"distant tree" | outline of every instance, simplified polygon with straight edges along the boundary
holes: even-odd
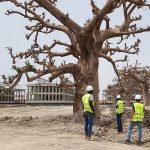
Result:
[[[8,15],[13,14],[18,14],[25,18],[29,20],[29,24],[25,27],[30,33],[26,36],[27,40],[34,36],[35,36],[34,42],[30,49],[25,52],[21,52],[14,55],[11,48],[9,48],[11,56],[13,60],[13,67],[15,71],[16,69],[16,74],[8,82],[7,77],[3,76],[6,83],[12,88],[19,82],[23,74],[25,74],[28,82],[30,82],[43,76],[49,74],[49,82],[60,76],[68,73],[72,75],[74,80],[74,84],[72,85],[76,88],[74,100],[73,113],[74,121],[79,122],[81,118],[81,98],[85,91],[86,86],[90,84],[94,87],[94,95],[96,114],[96,120],[99,121],[99,100],[98,96],[99,92],[98,71],[99,63],[99,58],[103,58],[112,64],[115,71],[118,74],[116,66],[116,63],[126,61],[127,57],[126,54],[124,58],[115,60],[113,57],[115,53],[132,54],[137,54],[139,51],[139,45],[140,41],[138,38],[132,45],[128,46],[125,42],[130,36],[134,36],[139,33],[150,31],[150,26],[145,27],[141,25],[141,27],[137,26],[138,21],[142,20],[142,15],[135,16],[135,12],[139,12],[144,8],[150,6],[145,0],[104,0],[105,4],[102,8],[99,8],[97,4],[92,0],[91,1],[91,10],[93,15],[88,21],[87,19],[85,23],[82,27],[76,22],[70,18],[69,14],[66,14],[56,7],[57,0],[0,0],[0,2],[10,2],[14,4],[18,9],[17,11],[12,10],[8,10],[6,14]],[[54,40],[53,44],[47,43],[43,46],[39,43],[39,37],[41,33],[46,34],[50,34],[55,31],[62,32],[67,36],[70,41],[67,43],[63,41]],[[111,18],[110,14],[115,12],[115,10],[119,10],[118,13],[122,13],[122,24],[114,26],[110,24]],[[64,59],[68,56],[73,56],[77,61],[77,63],[72,63],[70,64],[66,62],[61,64],[60,66],[56,65],[55,59],[58,57],[60,61]],[[16,63],[16,59],[26,59],[29,58],[33,60],[35,64],[40,65],[35,67],[30,62],[22,67],[18,67]],[[62,47],[62,51],[58,52],[54,51],[54,50],[58,45]],[[57,23],[52,21],[51,17],[56,17]],[[115,39],[117,41],[112,43],[111,39]],[[34,77],[29,74],[30,72],[34,73]],[[117,14],[116,17],[117,20]]]
[[[119,73],[121,80],[122,81],[127,84],[124,84],[124,89],[126,89],[126,91],[129,91],[135,87],[141,86],[141,87],[143,90],[143,100],[145,104],[145,105],[149,106],[150,104],[150,90],[149,92],[150,88],[150,68],[149,66],[141,67],[139,63],[137,61],[136,63],[133,67],[133,65],[128,65],[121,70],[119,70]]]
[[[120,83],[116,77],[115,79],[115,83],[110,86],[112,88],[107,88],[106,90],[108,95],[112,95],[111,96],[114,101],[115,102],[116,102],[115,99],[116,99],[116,95],[119,95],[117,94],[121,95],[123,101],[124,99],[126,106],[130,106],[130,104],[131,100],[135,100],[132,97],[133,93],[134,95],[135,90],[137,90],[141,91],[142,87],[140,83],[133,80],[131,76],[131,79],[128,75],[127,77],[122,75],[119,70],[118,73],[119,71]]]

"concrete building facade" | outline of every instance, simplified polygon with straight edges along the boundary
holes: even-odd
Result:
[[[25,103],[25,89],[15,88],[10,90],[9,90],[4,94],[0,96],[0,103],[3,104],[19,103]],[[6,87],[7,86],[1,83],[0,86],[0,93],[3,92]]]
[[[26,102],[28,104],[39,103],[43,104],[42,103],[73,103],[74,101],[74,90],[75,92],[74,88],[70,87],[66,88],[61,88],[55,84],[53,83],[47,82],[49,83],[32,83],[27,85]]]

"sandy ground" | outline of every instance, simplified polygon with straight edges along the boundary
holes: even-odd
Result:
[[[123,144],[122,141],[126,138],[127,122],[124,123],[124,134],[117,134],[115,125],[108,127],[100,127],[94,126],[94,133],[93,137],[91,141],[87,141],[84,137],[83,124],[72,124],[72,106],[28,106],[12,107],[8,106],[6,107],[0,107],[0,150],[60,150],[58,149],[65,150],[92,150],[90,149],[97,150],[128,150],[126,149],[135,150],[150,150],[150,129],[144,128],[143,134],[144,134],[143,140],[146,142],[141,146],[137,146],[134,142],[130,145]],[[137,135],[136,128],[132,136]]]

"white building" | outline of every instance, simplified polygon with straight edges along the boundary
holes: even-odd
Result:
[[[42,104],[47,103],[53,103],[55,104],[60,103],[64,104],[65,103],[73,103],[74,101],[74,88],[70,87],[66,88],[61,88],[55,84],[42,79],[43,80],[41,83],[41,81],[37,83],[31,83],[27,85],[27,89],[26,102],[28,104],[38,103]]]
[[[0,95],[0,103],[3,104],[19,103],[25,103],[25,89],[24,89],[17,87],[15,88],[7,91],[7,92],[2,95]],[[0,83],[0,93],[4,91],[4,89],[7,89],[7,86],[2,83]]]

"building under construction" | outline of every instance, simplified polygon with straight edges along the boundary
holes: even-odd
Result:
[[[9,90],[6,89],[8,89],[6,85],[2,83],[0,83],[0,93],[1,93],[5,90],[7,90],[7,92],[2,95],[0,95],[0,103],[3,104],[20,103],[25,103],[25,89],[22,89],[17,87],[13,89]]]
[[[36,103],[43,104],[49,103],[54,104],[72,104],[74,101],[74,91],[75,91],[73,87],[69,87],[63,88],[58,86],[58,85],[48,81],[44,79],[39,79],[35,82],[37,83],[31,83],[27,85],[26,102],[28,104],[38,104]]]

